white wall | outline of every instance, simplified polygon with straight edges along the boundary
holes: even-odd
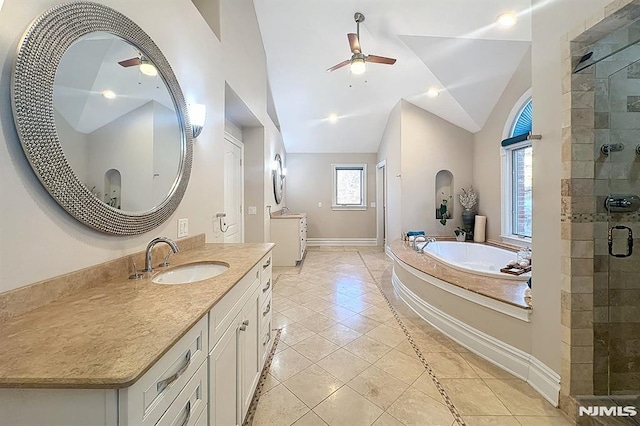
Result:
[[[266,117],[266,61],[252,3],[248,0],[224,0],[221,8],[222,38],[227,44],[223,46],[190,0],[99,0],[104,4],[122,12],[145,30],[163,52],[174,70],[187,101],[207,105],[207,117],[204,130],[194,144],[193,168],[189,185],[180,206],[170,219],[155,230],[139,236],[119,237],[98,233],[79,223],[58,206],[35,177],[23,153],[14,127],[10,101],[9,85],[16,45],[32,20],[47,9],[60,3],[56,0],[6,0],[0,14],[0,239],[3,243],[0,249],[0,292],[5,291],[112,259],[144,249],[149,240],[159,235],[177,238],[177,218],[188,218],[190,235],[205,233],[209,242],[221,241],[221,235],[212,219],[216,211],[223,211],[223,157],[219,154],[224,148],[224,84],[226,78],[258,118]]]
[[[542,140],[533,143],[533,262],[536,266],[533,273],[533,293],[534,307],[532,319],[533,327],[533,355],[556,372],[560,372],[561,357],[560,312],[561,264],[560,204],[561,160],[562,98],[561,36],[571,32],[570,39],[578,35],[582,30],[573,31],[576,27],[584,29],[586,19],[602,12],[609,0],[565,0],[561,1],[533,0],[532,39],[532,60],[533,133],[542,134]]]
[[[453,230],[460,225],[462,208],[457,197],[462,187],[468,187],[472,181],[473,134],[402,99],[391,112],[383,135],[378,153],[378,162],[386,160],[387,176],[387,217],[389,242],[399,238],[402,232],[409,230],[424,230],[430,235],[440,235],[453,236]],[[435,216],[435,196],[436,174],[442,169],[449,170],[453,175],[453,198],[454,212],[453,217],[444,227]]]
[[[341,153],[327,154],[301,154],[289,153],[287,159],[287,170],[288,174],[286,179],[288,206],[293,212],[307,212],[307,238],[327,238],[331,239],[356,238],[376,238],[376,208],[369,207],[371,202],[376,202],[376,184],[375,175],[376,171],[377,155],[364,153],[354,154]],[[367,164],[367,210],[332,210],[333,185],[332,164]],[[317,206],[321,201],[322,207]]]
[[[478,213],[487,216],[487,239],[498,241],[500,240],[502,214],[501,207],[501,148],[500,143],[504,137],[503,132],[510,114],[516,103],[525,92],[531,88],[531,51],[529,50],[525,55],[482,129],[473,135],[473,184],[479,195]]]
[[[144,105],[99,128],[87,136],[88,144],[88,185],[90,189],[94,185],[101,190],[103,202],[114,194],[105,194],[105,173],[111,169],[117,170],[121,177],[121,206],[123,210],[134,212],[146,211],[154,206],[152,197],[153,167],[153,102],[149,102]],[[176,144],[179,139],[173,139]]]
[[[472,173],[473,137],[471,133],[408,102],[403,102],[401,124],[402,190],[402,207],[401,222],[403,230],[425,230],[428,235],[454,236],[453,230],[462,224],[461,215],[463,209],[459,202],[458,195],[463,187],[468,188],[472,182]],[[436,204],[435,200],[436,176],[440,170],[449,170],[453,176],[453,198],[449,203],[453,202],[453,217],[443,226],[435,216]]]
[[[401,171],[402,167],[401,158],[401,121],[402,105],[403,101],[399,101],[395,106],[389,115],[379,148],[377,162],[386,161],[386,182],[387,186],[386,203],[386,214],[388,245],[394,240],[401,237],[402,230],[401,217],[402,210],[401,195]]]

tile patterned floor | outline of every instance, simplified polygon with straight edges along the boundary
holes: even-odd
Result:
[[[282,329],[277,344],[256,396],[257,404],[251,420],[254,426],[305,425],[357,426],[416,425],[424,426],[481,425],[571,425],[569,421],[525,383],[466,350],[423,321],[396,299],[391,289],[391,263],[381,249],[366,247],[323,247],[309,250],[301,268],[274,268],[273,326]]]

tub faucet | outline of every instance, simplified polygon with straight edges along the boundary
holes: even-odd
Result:
[[[146,249],[145,258],[145,267],[144,272],[153,272],[152,261],[152,251],[156,244],[161,243],[165,243],[169,245],[174,253],[178,253],[179,249],[175,242],[167,237],[159,237],[153,239],[148,245]]]
[[[434,242],[437,240],[433,237],[416,236],[414,239],[413,244],[413,249],[419,253],[423,253],[425,248],[429,243]],[[419,237],[423,240],[419,242],[424,242],[424,244],[421,248],[417,246],[418,241],[417,241]]]

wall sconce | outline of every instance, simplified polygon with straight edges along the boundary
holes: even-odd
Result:
[[[191,118],[192,134],[193,138],[197,138],[200,134],[203,128],[205,122],[206,112],[206,106],[202,104],[190,104],[189,106],[190,120]]]

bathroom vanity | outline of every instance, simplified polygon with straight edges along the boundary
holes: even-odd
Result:
[[[274,250],[274,266],[296,266],[297,262],[302,260],[306,251],[307,229],[307,213],[286,213],[276,212],[271,215],[271,237],[276,246]]]
[[[121,279],[93,283],[74,294],[3,322],[0,328],[0,400],[0,423],[14,425],[54,424],[75,425],[240,425],[246,415],[264,364],[273,343],[271,327],[272,244],[207,244],[171,256],[170,268],[213,261],[228,266],[228,270],[213,278],[185,284],[162,285],[151,282],[154,275],[137,280]]]

